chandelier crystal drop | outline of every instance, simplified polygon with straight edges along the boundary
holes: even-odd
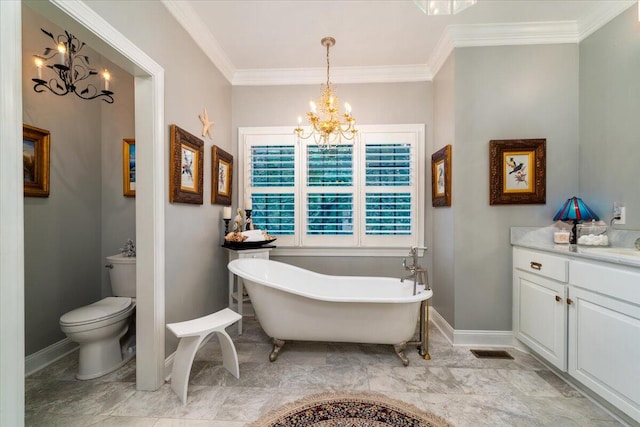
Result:
[[[327,69],[327,77],[326,84],[322,85],[321,95],[317,102],[310,101],[310,111],[305,114],[311,126],[310,132],[305,136],[302,126],[302,118],[298,116],[298,125],[294,130],[299,140],[312,138],[317,145],[327,148],[340,143],[344,140],[351,141],[355,139],[358,132],[355,128],[355,119],[351,114],[351,106],[345,102],[345,113],[341,115],[339,107],[339,101],[332,89],[330,78],[329,48],[335,45],[335,39],[331,37],[326,37],[321,40],[321,45],[326,47]]]
[[[73,35],[67,32],[56,37],[50,32],[41,29],[54,43],[55,47],[47,47],[41,56],[36,55],[34,60],[37,71],[37,78],[33,78],[35,92],[43,92],[47,89],[55,95],[62,96],[72,93],[85,100],[100,99],[110,104],[114,103],[113,92],[108,89],[111,77],[106,69],[102,74],[104,81],[103,89],[98,89],[94,84],[83,81],[98,75],[97,71],[90,67],[88,56],[80,52],[86,44],[80,41]],[[43,65],[55,73],[54,77],[48,80],[43,79],[42,72]],[[82,88],[78,87],[81,82],[87,84]],[[48,65],[48,61],[53,62]]]

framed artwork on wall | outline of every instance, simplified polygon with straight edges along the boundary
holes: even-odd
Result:
[[[452,172],[451,165],[451,145],[449,144],[444,147],[433,154],[431,159],[432,171],[432,203],[433,207],[451,206],[451,176]]]
[[[212,148],[212,178],[211,201],[212,204],[220,204],[230,206],[232,197],[233,156],[218,147],[214,145]]]
[[[136,179],[136,168],[135,143],[135,139],[123,139],[123,194],[127,197],[135,197]]]
[[[511,204],[546,204],[546,139],[521,139],[517,140],[490,140],[490,205]]]
[[[204,142],[188,132],[175,125],[170,125],[170,187],[169,192],[170,202],[197,204],[203,204],[203,164]]]
[[[23,127],[23,185],[25,197],[49,197],[50,167],[50,131],[24,124]]]

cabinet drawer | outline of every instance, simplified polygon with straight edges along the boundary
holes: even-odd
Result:
[[[267,251],[260,251],[262,252],[246,253],[241,253],[238,258],[252,258],[265,259],[269,259],[269,252]]]
[[[565,283],[568,281],[568,260],[561,257],[556,256],[536,251],[519,248],[514,248],[513,257],[514,268],[530,272],[534,274],[553,279]]]
[[[571,284],[581,288],[602,294],[634,304],[640,305],[640,269],[624,266],[617,266],[601,264],[591,262],[571,261],[570,268],[570,272]]]

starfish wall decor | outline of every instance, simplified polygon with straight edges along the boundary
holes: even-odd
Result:
[[[203,126],[202,131],[202,136],[209,136],[210,139],[212,139],[212,128],[215,123],[214,121],[210,121],[208,117],[208,113],[205,107],[202,114],[198,116]]]

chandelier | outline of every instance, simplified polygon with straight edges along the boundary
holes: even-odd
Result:
[[[331,37],[326,37],[321,40],[321,45],[326,47],[327,69],[327,77],[326,84],[322,87],[321,95],[317,102],[310,101],[310,111],[305,114],[311,126],[310,134],[304,135],[304,131],[301,126],[302,122],[302,118],[298,116],[298,127],[294,131],[299,140],[313,137],[316,144],[325,147],[329,147],[334,144],[342,142],[343,139],[349,141],[354,140],[358,132],[355,128],[355,119],[351,114],[351,106],[345,102],[345,113],[341,115],[338,104],[338,99],[333,93],[330,78],[329,48],[335,45],[335,39]]]
[[[477,0],[414,0],[414,2],[422,12],[428,15],[449,15],[458,13],[467,8],[477,3]]]
[[[32,79],[35,83],[34,88],[35,92],[44,92],[46,88],[55,95],[62,96],[72,93],[85,100],[100,99],[110,104],[114,103],[113,92],[109,90],[110,74],[106,69],[102,74],[104,81],[104,87],[101,91],[93,83],[87,83],[83,89],[78,87],[79,83],[98,74],[96,70],[90,67],[88,56],[80,53],[85,44],[67,31],[56,38],[51,32],[42,29],[40,30],[54,41],[55,47],[47,47],[41,56],[35,54],[35,63],[37,70],[37,78]],[[47,68],[52,69],[56,76],[47,81],[42,79],[42,68],[45,64]],[[50,60],[53,64],[46,64]]]

